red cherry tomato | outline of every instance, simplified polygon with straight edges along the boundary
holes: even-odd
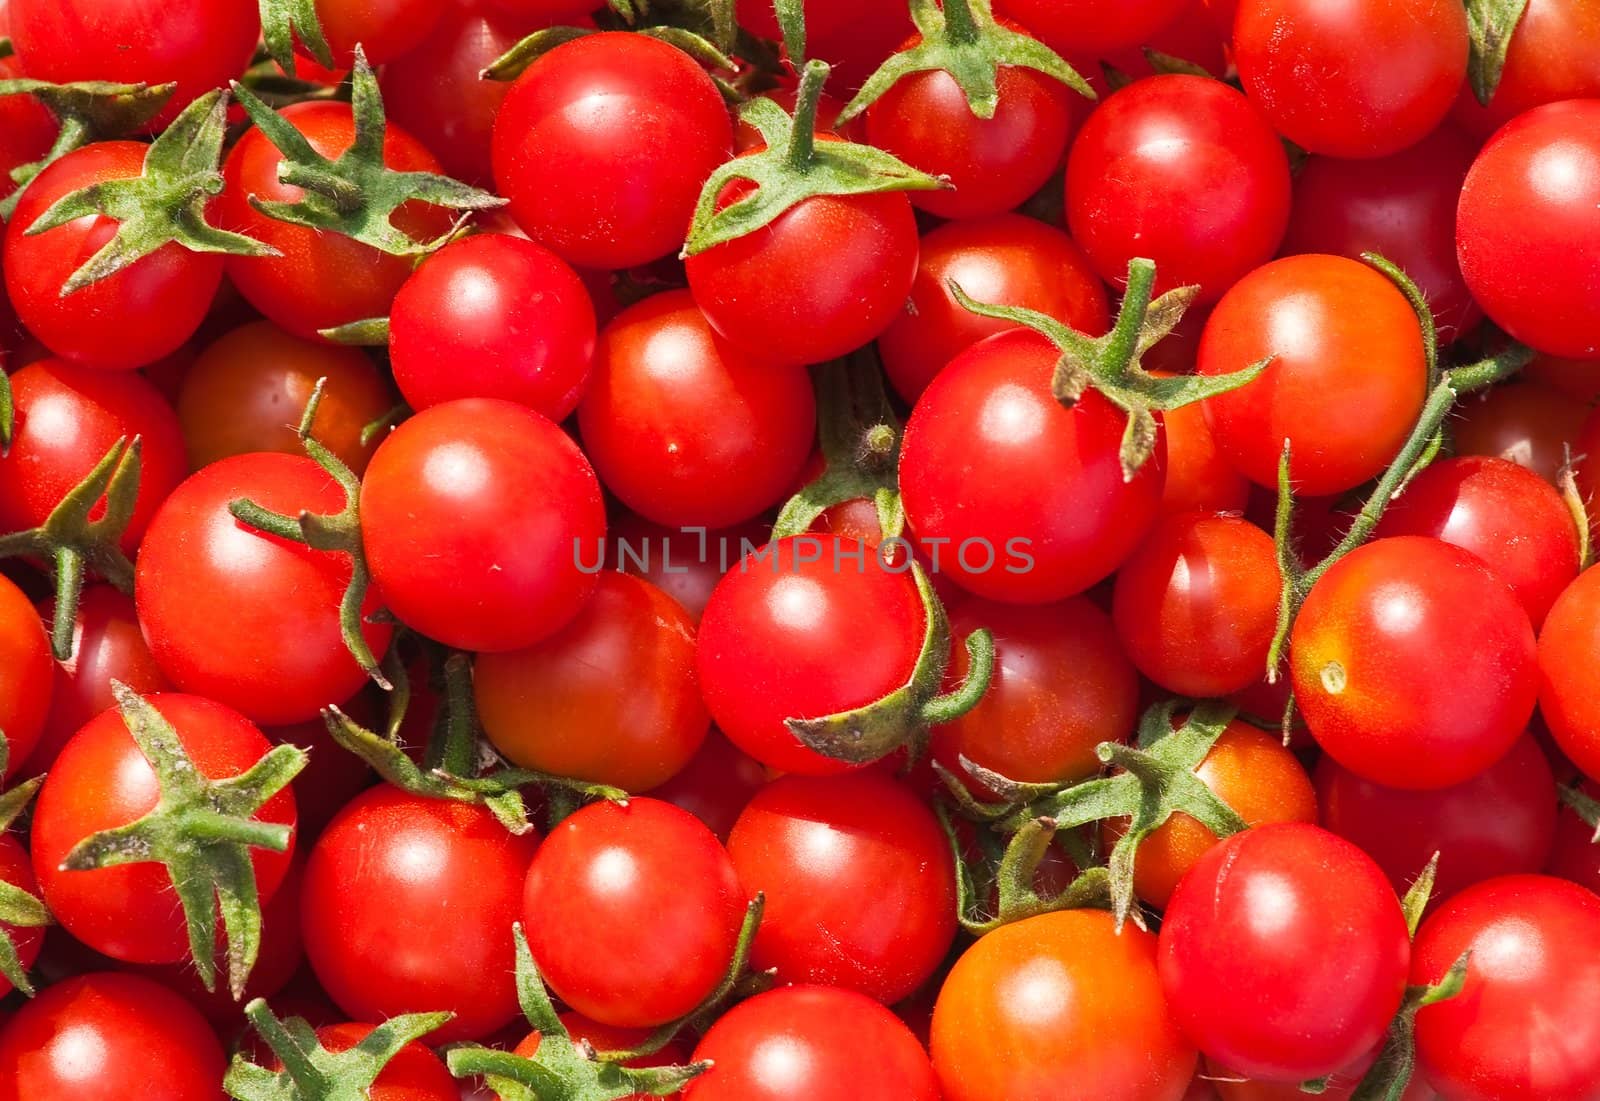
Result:
[[[1465,397],[1450,424],[1457,454],[1501,457],[1533,471],[1549,482],[1555,483],[1571,452],[1573,459],[1583,455],[1582,438],[1588,412],[1586,406],[1573,401],[1560,391],[1539,381],[1520,380]],[[1585,463],[1579,462],[1577,472],[1582,489],[1593,489],[1593,484],[1585,484]]]
[[[1591,681],[1596,655],[1600,653],[1600,571],[1586,570],[1560,595],[1547,617],[1539,638],[1540,712],[1563,752],[1590,778],[1600,777],[1600,714]]]
[[[596,587],[593,569],[604,539],[605,523],[599,484],[581,452],[553,423],[524,407],[500,400],[470,399],[433,406],[402,424],[380,447],[368,469],[360,499],[363,538],[371,570],[387,604],[404,623],[447,645],[482,651],[517,650],[549,636],[572,619]]]
[[[668,781],[651,789],[649,795],[688,811],[703,822],[725,843],[738,817],[748,803],[767,783],[767,773],[759,763],[732,744],[724,735],[713,729],[708,735],[697,754]]]
[[[1243,513],[1250,501],[1252,484],[1232,466],[1221,452],[1206,419],[1204,405],[1200,403],[1165,412],[1162,419],[1166,453],[1166,474],[1161,511],[1168,516],[1192,511]]]
[[[1059,52],[1076,56],[1099,55],[1144,45],[1180,16],[1187,0],[998,0],[997,10],[1026,26]]]
[[[523,915],[530,947],[546,983],[565,1004],[602,1024],[649,1029],[689,1014],[716,989],[730,967],[744,914],[744,896],[728,853],[703,824],[682,809],[655,799],[639,798],[625,804],[595,803],[568,817],[552,831],[529,868],[523,894]]]
[[[1253,1077],[1273,1081],[1303,1081],[1331,1074],[1373,1050],[1383,1038],[1404,992],[1410,955],[1409,933],[1397,897],[1377,865],[1352,844],[1309,823],[1278,823],[1238,833],[1207,852],[1179,884],[1165,913],[1160,934],[1160,981],[1178,1021],[1206,1055]]]
[[[137,963],[176,963],[190,952],[182,910],[175,903],[171,878],[165,866],[154,862],[131,863],[84,871],[65,870],[61,863],[74,846],[92,834],[131,824],[156,808],[160,792],[155,771],[130,734],[119,711],[100,714],[73,737],[57,757],[35,806],[32,835],[32,859],[43,897],[58,922],[78,940],[115,959]],[[192,695],[164,694],[149,697],[150,703],[176,729],[179,741],[201,775],[213,781],[243,774],[269,752],[272,746],[255,726],[229,707]],[[269,903],[288,871],[293,849],[292,834],[290,849],[283,853],[252,847],[251,859],[261,902]],[[296,814],[293,795],[287,788],[270,798],[253,817],[259,821],[294,827]]]
[[[428,1035],[431,1044],[487,1037],[517,1017],[512,926],[519,917],[521,881],[537,845],[536,835],[513,836],[485,808],[415,796],[382,784],[353,799],[316,842],[307,865],[301,916],[306,952],[319,983],[350,1017],[377,1021],[402,1013],[450,1010],[456,1018]],[[394,939],[400,929],[413,943],[408,951]]]
[[[0,836],[0,881],[37,898],[39,891],[28,854],[13,836]],[[39,956],[45,936],[44,928],[3,926],[0,930],[10,940],[16,953],[17,961],[24,970],[31,968]],[[0,993],[9,994],[13,988],[9,981],[0,976]]]
[[[1409,790],[1434,790],[1466,781],[1502,757],[1526,728],[1538,690],[1537,656],[1528,619],[1514,593],[1474,555],[1435,539],[1403,535],[1373,542],[1341,559],[1316,583],[1301,609],[1291,635],[1290,667],[1296,700],[1317,743],[1340,764],[1367,780]]]
[[[59,129],[59,123],[43,103],[33,96],[19,94],[0,97],[0,199],[8,198],[18,187],[9,175],[12,170],[43,158],[53,145]],[[16,79],[23,75],[14,58],[0,59],[0,80]]]
[[[417,50],[427,43],[446,6],[429,0],[315,0],[315,12],[333,56],[334,71],[348,70],[353,64],[355,47],[360,44],[371,64],[378,65]]]
[[[1600,97],[1600,6],[1589,0],[1528,0],[1512,35],[1498,85],[1487,107],[1479,104],[1469,86],[1461,90],[1452,113],[1452,120],[1482,140],[1518,115],[1539,106],[1563,100]]]

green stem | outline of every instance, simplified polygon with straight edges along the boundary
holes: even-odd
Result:
[[[805,65],[797,92],[796,107],[792,118],[790,146],[786,161],[787,165],[796,172],[806,172],[811,166],[815,157],[815,133],[817,110],[823,86],[830,72],[829,66],[824,62],[813,59]]]
[[[1107,345],[1107,360],[1112,363],[1132,363],[1152,297],[1156,272],[1155,265],[1149,259],[1137,258],[1130,262],[1123,308],[1118,315]]]
[[[86,564],[84,554],[77,546],[64,545],[57,548],[55,553],[56,589],[51,636],[53,653],[60,660],[69,659],[72,653],[77,610],[85,579]]]
[[[957,689],[949,693],[937,696],[923,704],[921,720],[924,726],[936,726],[955,721],[965,715],[976,707],[991,684],[995,657],[995,648],[991,632],[986,629],[978,629],[968,636],[965,643],[969,658],[969,673]]]
[[[970,45],[978,42],[980,37],[978,26],[973,16],[968,0],[945,0],[942,6],[947,38],[951,43],[958,45]]]
[[[230,502],[228,511],[239,521],[262,532],[284,540],[304,545],[307,541],[299,520],[267,509],[248,499],[237,499]]]

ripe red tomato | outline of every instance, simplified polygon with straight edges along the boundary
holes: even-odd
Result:
[[[1237,471],[1220,451],[1206,418],[1204,405],[1199,403],[1164,412],[1162,419],[1166,453],[1166,474],[1161,511],[1168,516],[1192,511],[1243,513],[1250,502],[1252,483]]]
[[[1409,790],[1431,790],[1451,786],[1479,774],[1503,756],[1527,727],[1538,690],[1537,653],[1527,616],[1511,589],[1472,554],[1433,538],[1402,536],[1375,541],[1342,558],[1316,583],[1301,609],[1291,635],[1290,667],[1296,700],[1315,739],[1332,758],[1364,779]]]
[[[36,897],[39,891],[28,854],[17,839],[8,835],[0,835],[0,881]],[[38,957],[44,941],[46,929],[38,927],[18,927],[6,925],[0,928],[13,945],[19,963],[24,970],[31,968]],[[0,976],[0,997],[10,993],[13,988],[10,981]]]
[[[1420,984],[1437,983],[1464,952],[1471,952],[1462,993],[1422,1009],[1416,1019],[1417,1058],[1422,1073],[1447,1098],[1495,1098],[1507,1101],[1586,1101],[1600,1079],[1600,961],[1590,948],[1600,936],[1600,898],[1575,884],[1544,876],[1508,876],[1478,885],[1449,901],[1421,926],[1413,952],[1411,981]]]
[[[1600,777],[1600,714],[1590,678],[1600,647],[1600,572],[1587,570],[1568,586],[1552,607],[1539,638],[1538,656],[1540,676],[1539,709],[1559,747],[1590,778]]]
[[[333,56],[334,71],[346,71],[353,65],[355,46],[361,45],[369,62],[375,66],[406,55],[428,43],[435,27],[447,6],[428,0],[315,0],[315,12]]]
[[[567,818],[551,832],[528,869],[521,905],[529,946],[547,984],[566,1005],[602,1024],[651,1029],[689,1014],[715,990],[730,967],[744,915],[745,899],[728,853],[704,825],[686,811],[653,798],[637,798],[626,804],[593,803]]]
[[[695,628],[688,614],[656,586],[623,573],[602,571],[595,593],[566,627],[528,649],[480,655],[475,664],[473,682],[479,716],[491,743],[514,765],[559,776],[607,784],[633,792],[650,790],[678,773],[702,745],[710,721],[695,684]]]
[[[180,997],[155,982],[132,975],[102,972],[65,979],[22,1006],[0,1032],[0,1101],[41,1101],[52,1098],[137,1096],[148,1101],[217,1101],[226,1064],[223,1049],[203,1017]]]
[[[346,648],[339,629],[339,605],[353,569],[347,555],[324,552],[266,535],[233,518],[227,506],[242,497],[281,514],[297,517],[304,510],[331,515],[344,507],[344,493],[311,459],[266,452],[226,458],[189,477],[168,499],[152,523],[137,562],[135,597],[145,636],[162,671],[178,688],[222,702],[260,723],[278,725],[316,718],[323,707],[344,703],[362,687],[367,677]],[[393,627],[364,618],[380,605],[375,594],[368,593],[361,632],[375,655],[386,651]]]
[[[693,1059],[709,1061],[713,1068],[690,1083],[683,1095],[686,1101],[938,1101],[940,1095],[928,1058],[914,1035],[889,1010],[852,991],[820,986],[790,986],[760,994],[729,1011],[709,1029],[695,1050]]]
[[[714,721],[738,747],[770,768],[812,776],[844,772],[852,766],[820,755],[801,744],[783,723],[787,718],[820,718],[870,704],[905,685],[913,671],[926,629],[925,614],[910,574],[880,565],[874,553],[856,540],[807,536],[785,538],[745,558],[719,582],[702,617],[697,642],[697,669],[701,692]]]
[[[732,126],[725,104],[712,81],[686,53],[648,36],[609,31],[565,43],[541,57],[518,78],[495,118],[492,154],[496,190],[509,200],[512,215],[527,234],[577,266],[617,269],[643,264],[674,252],[681,245],[703,183],[732,150]]]
[[[1029,330],[1011,330],[971,346],[936,377],[913,409],[901,448],[900,475],[907,518],[935,569],[974,594],[1005,602],[1046,604],[1082,592],[1115,570],[1156,521],[1163,483],[1161,448],[1130,481],[1124,481],[1119,456],[1126,418],[1120,409],[1092,389],[1069,410],[1051,392],[1052,373],[1061,353],[1047,339]]]
[[[396,293],[412,272],[413,258],[390,255],[348,237],[272,219],[249,205],[252,195],[262,201],[292,203],[305,197],[301,188],[279,181],[283,155],[261,131],[251,127],[230,151],[224,164],[225,189],[218,200],[218,223],[275,247],[283,254],[275,257],[228,256],[228,278],[250,304],[280,327],[303,338],[320,339],[319,330],[387,315]],[[290,105],[280,113],[320,156],[336,158],[348,150],[355,138],[351,106],[335,101],[308,101]],[[391,123],[384,132],[383,165],[395,171],[441,172],[440,162],[407,131]],[[451,228],[451,211],[413,201],[400,206],[391,219],[396,227],[418,241],[433,240]]]
[[[1457,232],[1458,255],[1467,284],[1487,315],[1513,337],[1547,354],[1584,359],[1600,358],[1600,216],[1600,100],[1575,100],[1538,107],[1520,116],[1493,137],[1475,160],[1461,194]]]
[[[725,843],[738,817],[751,798],[766,785],[768,778],[764,767],[735,746],[721,732],[712,729],[697,754],[668,781],[650,790],[650,795],[688,811],[703,822]]]
[[[50,643],[39,616],[25,594],[10,580],[0,574],[0,734],[5,738],[9,754],[8,774],[15,774],[40,740],[52,702],[54,666]]]
[[[949,841],[932,811],[902,784],[880,772],[828,777],[785,776],[758,792],[737,819],[727,848],[746,895],[765,894],[766,906],[752,949],[752,966],[759,970],[775,968],[778,983],[812,983],[856,991],[888,1005],[918,990],[944,960],[956,935],[956,874]]]
[[[964,716],[935,730],[932,753],[945,767],[962,777],[961,756],[1020,783],[1060,783],[1087,778],[1102,768],[1094,749],[1102,742],[1126,742],[1138,721],[1139,676],[1117,639],[1109,617],[1087,598],[1079,597],[1049,605],[1015,606],[974,599],[959,600],[948,609],[955,640],[951,677],[964,677],[970,664],[963,642],[975,629],[988,628],[994,635],[996,653],[991,685],[978,705]]]
[[[428,1035],[431,1043],[484,1038],[517,1017],[512,926],[518,920],[522,879],[538,844],[536,835],[512,836],[485,808],[410,795],[382,784],[352,799],[317,841],[307,864],[301,915],[306,952],[319,983],[347,1014],[359,1020],[382,1020],[402,1013],[450,1010],[456,1018]],[[409,950],[395,938],[403,931]]]
[[[248,66],[261,32],[257,5],[249,0],[201,0],[171,9],[153,7],[138,0],[10,0],[9,29],[20,66],[29,77],[55,82],[94,81],[158,84],[175,81],[178,86],[148,128],[153,131],[164,127],[195,99],[241,75]]]
[[[1578,574],[1578,533],[1570,511],[1557,492],[1539,476],[1505,459],[1468,456],[1436,462],[1416,477],[1386,511],[1377,530],[1378,536],[1419,535],[1434,537],[1478,555],[1516,593],[1537,632],[1557,597]]]
[[[136,141],[94,143],[65,155],[41,172],[24,190],[6,230],[0,259],[12,308],[23,325],[54,353],[92,367],[120,370],[144,366],[176,350],[192,336],[212,304],[222,277],[223,261],[220,255],[192,252],[171,241],[118,272],[64,296],[63,285],[78,268],[112,239],[120,223],[102,214],[77,219],[34,236],[26,232],[54,203],[71,193],[98,183],[141,176],[147,146]]]
[[[594,573],[582,565],[597,560],[606,529],[599,484],[582,453],[556,425],[525,407],[501,400],[469,399],[436,405],[405,422],[383,442],[369,467],[360,498],[362,532],[369,565],[387,604],[404,623],[449,646],[480,651],[518,650],[547,637],[571,620],[595,589]]]
[[[1096,56],[1143,45],[1180,16],[1187,0],[998,0],[997,9],[1027,27],[1058,52],[1075,56]]]
[[[1216,302],[1229,287],[1275,254],[1288,224],[1291,192],[1288,161],[1283,147],[1259,111],[1244,96],[1220,81],[1189,75],[1165,75],[1139,80],[1113,95],[1089,117],[1072,148],[1066,175],[1066,203],[1070,230],[1104,280],[1125,284],[1130,260],[1141,257],[1155,261],[1157,294],[1186,285],[1200,285],[1202,302]]]
[[[1454,122],[1482,140],[1517,116],[1540,105],[1572,99],[1600,97],[1600,7],[1591,0],[1528,0],[1512,35],[1499,82],[1487,108],[1479,103],[1469,86],[1461,90],[1451,115]]]
[[[1195,1069],[1196,1051],[1180,1030],[1157,979],[1157,938],[1130,925],[1117,934],[1110,913],[1086,909],[1050,913],[1006,925],[982,938],[959,958],[937,997],[929,1046],[945,1101],[964,1101],[1053,1096],[1067,1080],[1084,1096],[1119,1101],[1180,1101]]]
[[[69,741],[55,761],[35,807],[31,840],[34,869],[45,901],[58,922],[79,941],[114,959],[137,963],[174,963],[187,957],[190,949],[183,913],[174,900],[171,876],[164,865],[152,862],[124,864],[85,871],[64,870],[61,863],[74,846],[92,834],[131,824],[156,808],[160,793],[156,773],[130,734],[120,712],[111,709],[90,722]],[[148,700],[176,730],[179,741],[201,775],[214,780],[241,775],[273,748],[261,732],[242,715],[218,703],[192,695],[159,694]],[[269,903],[287,873],[293,850],[293,834],[288,852],[279,853],[259,847],[250,851],[261,903]],[[295,826],[296,816],[294,797],[287,787],[268,800],[253,817],[258,821]]]
[[[1013,327],[1009,322],[982,317],[963,308],[948,287],[953,280],[975,301],[1037,310],[1091,336],[1103,335],[1110,323],[1106,291],[1077,245],[1061,230],[1022,215],[1002,214],[994,217],[954,222],[932,230],[922,238],[917,275],[899,314],[877,342],[889,380],[904,399],[913,403],[948,362],[980,340]]]
[[[1461,188],[1476,153],[1476,145],[1447,125],[1411,148],[1374,161],[1353,161],[1324,156],[1309,157],[1296,174],[1292,209],[1283,254],[1334,254],[1358,260],[1363,252],[1377,252],[1395,263],[1416,283],[1431,306],[1440,343],[1451,344],[1482,317],[1466,286],[1456,258],[1456,214]]]
[[[1206,1055],[1249,1076],[1270,1081],[1305,1081],[1335,1072],[1373,1050],[1382,1039],[1404,993],[1410,954],[1409,935],[1399,901],[1379,867],[1354,845],[1310,823],[1278,823],[1238,833],[1207,852],[1179,884],[1165,913],[1160,935],[1160,982],[1179,1022]]]
[[[1452,0],[1366,0],[1329,6],[1316,0],[1241,0],[1233,30],[1233,52],[1246,92],[1258,102],[1277,131],[1309,152],[1349,158],[1375,158],[1397,152],[1419,142],[1446,117],[1467,72],[1468,26],[1464,7]]]
[[[815,441],[815,405],[808,373],[800,366],[774,366],[718,337],[688,291],[671,291],[649,297],[620,313],[601,333],[593,374],[578,413],[579,433],[604,484],[635,512],[667,526],[719,528],[746,521],[781,500],[794,489]]]
[[[43,158],[53,145],[60,126],[52,113],[35,96],[19,95],[0,96],[0,199],[7,199],[18,187],[9,175],[12,170]],[[0,59],[0,80],[16,79],[22,75],[20,67],[13,58]]]
[[[1279,259],[1247,275],[1219,302],[1203,332],[1197,367],[1201,375],[1233,373],[1271,355],[1273,362],[1251,383],[1203,403],[1217,446],[1233,465],[1258,485],[1275,489],[1284,439],[1292,440],[1291,478],[1298,493],[1324,497],[1351,489],[1381,472],[1399,450],[1420,414],[1426,395],[1427,371],[1418,319],[1400,291],[1376,270],[1343,257],[1312,255]]]
[[[1327,756],[1320,761],[1315,773],[1322,826],[1360,846],[1378,863],[1398,892],[1406,890],[1435,853],[1441,854],[1433,899],[1446,899],[1474,884],[1497,876],[1540,871],[1550,856],[1557,819],[1556,784],[1544,754],[1531,736],[1522,736],[1504,757],[1471,779],[1446,788],[1422,792],[1388,788],[1362,779]]]
[[[1548,482],[1555,483],[1566,460],[1569,447],[1574,458],[1583,454],[1579,444],[1588,414],[1587,406],[1574,401],[1558,390],[1541,382],[1522,379],[1467,396],[1452,418],[1451,427],[1457,454],[1501,457],[1536,472]],[[1584,487],[1584,463],[1578,464],[1579,485]]]

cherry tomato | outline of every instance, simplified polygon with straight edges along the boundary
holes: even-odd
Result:
[[[4,737],[9,760],[4,775],[15,775],[39,743],[53,704],[55,665],[48,636],[40,618],[25,593],[4,575],[0,575],[0,736]]]
[[[1203,332],[1197,367],[1199,374],[1218,375],[1240,370],[1270,356],[1273,362],[1250,384],[1204,402],[1205,413],[1220,451],[1255,484],[1275,489],[1284,440],[1292,441],[1291,478],[1298,493],[1321,497],[1349,490],[1380,473],[1400,449],[1420,413],[1426,396],[1427,370],[1417,318],[1401,292],[1378,271],[1343,257],[1311,255],[1279,259],[1245,276],[1218,304]]]
[[[377,441],[363,442],[363,430],[393,407],[393,398],[370,359],[361,350],[315,343],[290,334],[263,320],[234,329],[207,347],[184,375],[177,401],[177,413],[193,471],[230,456],[267,451],[302,456],[306,452],[296,430],[318,380],[326,380],[311,434],[357,474],[365,470]]]
[[[729,839],[728,850],[746,895],[765,894],[766,906],[753,944],[752,967],[775,969],[778,983],[812,983],[856,991],[885,1004],[901,1000],[920,987],[943,961],[956,935],[956,875],[949,842],[932,811],[902,784],[879,772],[830,777],[785,776],[761,790],[741,813]]]
[[[279,181],[283,155],[260,130],[252,128],[234,145],[224,164],[225,189],[218,200],[218,223],[275,247],[283,255],[274,257],[229,256],[227,275],[247,301],[282,329],[308,339],[319,339],[320,330],[387,315],[396,293],[412,272],[413,259],[390,255],[348,237],[269,218],[250,205],[251,196],[266,202],[294,203],[305,197],[301,188]],[[335,101],[308,101],[290,105],[280,113],[320,156],[336,158],[348,150],[355,138],[351,106]],[[440,173],[441,165],[410,133],[392,123],[387,126],[383,149],[383,165],[397,171]],[[449,231],[452,221],[451,211],[413,201],[400,206],[390,221],[416,241],[430,241]]]
[[[537,845],[537,835],[512,836],[485,808],[411,795],[383,784],[354,798],[318,839],[307,864],[301,915],[307,956],[321,986],[353,1019],[380,1020],[403,1013],[450,1010],[456,1018],[428,1035],[431,1043],[484,1038],[517,1017],[512,926],[519,916],[521,882]]]
[[[1308,152],[1351,158],[1376,158],[1397,152],[1419,142],[1445,118],[1465,77],[1468,55],[1468,26],[1464,7],[1450,0],[1366,0],[1329,6],[1316,0],[1241,0],[1233,29],[1233,52],[1246,92],[1257,102],[1276,130]]]
[[[1451,422],[1457,454],[1501,457],[1533,471],[1549,482],[1555,483],[1570,451],[1574,459],[1582,454],[1579,444],[1588,410],[1556,389],[1541,382],[1520,380],[1465,397]],[[1579,464],[1578,474],[1583,477],[1584,466]]]
[[[758,520],[731,528],[703,532],[660,525],[630,512],[619,512],[609,530],[607,565],[651,582],[682,605],[697,623],[720,578],[746,555],[770,541],[771,525]]]
[[[1469,953],[1464,989],[1456,997],[1422,1008],[1416,1019],[1416,1050],[1421,1073],[1447,1098],[1495,1098],[1511,1101],[1584,1101],[1600,1079],[1600,962],[1589,948],[1600,934],[1600,898],[1575,884],[1544,876],[1509,876],[1485,882],[1455,897],[1421,925],[1413,952],[1411,982],[1436,984],[1464,953]]]
[[[359,43],[371,64],[378,65],[403,56],[428,44],[433,31],[447,5],[428,0],[315,0],[315,12],[332,53],[335,71],[348,70],[353,64],[355,48]]]
[[[1199,403],[1164,412],[1162,420],[1166,454],[1166,474],[1161,511],[1168,516],[1189,512],[1244,512],[1250,501],[1252,483],[1237,471],[1222,454],[1207,422],[1203,404]]]
[[[603,483],[635,512],[668,526],[718,528],[749,520],[791,492],[815,441],[815,406],[809,376],[800,366],[774,366],[718,337],[687,291],[670,291],[650,297],[621,312],[601,333],[592,378],[578,413],[579,433]]]
[[[1514,119],[1488,142],[1472,166],[1461,194],[1457,232],[1458,255],[1467,284],[1487,315],[1515,338],[1547,354],[1586,359],[1600,358],[1600,217],[1600,100],[1574,100],[1536,108]]]
[[[1130,260],[1141,257],[1155,261],[1157,293],[1188,285],[1200,285],[1200,301],[1215,302],[1234,283],[1274,255],[1288,223],[1290,204],[1289,166],[1283,147],[1259,111],[1244,96],[1220,81],[1189,75],[1163,75],[1137,81],[1111,97],[1091,115],[1072,147],[1066,174],[1066,202],[1070,229],[1104,280],[1125,284]]]
[[[1010,330],[976,344],[957,357],[933,381],[912,411],[901,450],[900,475],[907,520],[936,569],[969,591],[989,599],[1019,603],[1048,603],[1082,592],[1111,573],[1137,545],[1157,518],[1163,482],[1161,449],[1128,481],[1124,479],[1119,457],[1126,418],[1120,409],[1091,389],[1069,410],[1051,392],[1052,371],[1061,353],[1045,338],[1028,330]]]
[[[1149,50],[1197,65],[1206,72],[1220,77],[1229,71],[1230,63],[1226,55],[1225,37],[1231,32],[1231,19],[1225,27],[1219,25],[1207,9],[1206,0],[1185,0],[1177,17],[1135,43],[1119,49],[1104,50],[1072,51],[1067,58],[1097,93],[1103,97],[1111,92],[1106,73],[1106,66],[1134,80],[1156,75],[1158,70],[1145,51]]]
[[[389,607],[404,623],[449,646],[480,651],[515,650],[545,639],[571,620],[595,589],[595,574],[582,566],[598,558],[606,529],[599,484],[582,453],[553,423],[522,406],[500,400],[470,399],[436,405],[405,422],[383,442],[369,467],[360,498],[363,537],[369,565]]]
[[[980,340],[1010,328],[1012,324],[974,315],[959,304],[948,286],[953,281],[976,301],[1037,310],[1093,337],[1103,334],[1110,324],[1106,291],[1081,251],[1066,234],[1042,222],[1016,214],[1003,214],[993,217],[956,222],[936,228],[922,237],[918,272],[899,315],[878,340],[888,378],[902,398],[914,403],[937,373],[953,358]]]
[[[853,991],[821,986],[791,986],[763,993],[735,1007],[716,1022],[696,1047],[693,1059],[709,1061],[713,1068],[690,1083],[683,1095],[686,1101],[936,1101],[941,1095],[927,1056],[913,1034],[888,1009]]]
[[[28,854],[14,837],[4,834],[0,839],[0,882],[37,897],[38,888]],[[25,970],[32,967],[38,957],[46,934],[44,928],[4,926],[0,928],[13,945],[18,963]],[[0,976],[0,996],[10,993],[13,988],[9,981]]]
[[[1331,1074],[1370,1052],[1382,1040],[1404,992],[1410,955],[1409,935],[1399,901],[1379,867],[1354,845],[1312,824],[1293,822],[1260,826],[1235,835],[1205,853],[1178,885],[1167,908],[1160,933],[1160,982],[1179,1022],[1206,1055],[1253,1077],[1273,1081],[1303,1081]]]
[[[43,103],[33,96],[17,94],[0,97],[0,199],[7,199],[18,187],[9,175],[12,170],[42,159],[53,145],[59,129],[59,123]],[[0,80],[16,79],[23,75],[14,58],[2,58],[0,62]]]
[[[702,821],[725,843],[738,817],[748,803],[767,783],[767,773],[759,763],[732,744],[724,735],[713,729],[708,735],[695,756],[668,781],[649,790],[651,796],[684,809]]]
[[[217,1101],[226,1064],[223,1049],[203,1017],[180,997],[153,981],[132,975],[104,972],[68,978],[22,1006],[0,1032],[0,1101],[42,1101],[55,1098],[136,1096],[147,1101]]]
[[[852,766],[823,756],[802,745],[783,723],[790,718],[820,718],[871,704],[905,685],[911,677],[926,631],[925,614],[910,574],[881,566],[874,553],[855,540],[807,536],[786,538],[748,556],[718,584],[702,617],[697,642],[697,670],[702,694],[714,721],[738,747],[772,769],[809,775],[839,774]]]
[[[1144,45],[1179,17],[1187,0],[998,0],[997,9],[1027,27],[1058,52],[1078,56],[1099,55]]]
[[[1600,574],[1590,569],[1579,575],[1557,600],[1546,619],[1539,638],[1538,656],[1540,675],[1539,701],[1541,714],[1563,752],[1590,778],[1600,776],[1600,721],[1591,679],[1596,654],[1600,654]]]
[[[1469,86],[1460,91],[1451,118],[1481,141],[1518,115],[1543,104],[1572,99],[1600,97],[1600,7],[1591,0],[1528,0],[1512,34],[1498,85],[1487,107],[1478,103]]]
[[[353,568],[347,555],[320,551],[266,535],[236,519],[229,511],[230,502],[245,498],[282,515],[297,516],[304,510],[331,515],[344,507],[344,493],[310,458],[259,452],[222,460],[189,477],[171,496],[153,521],[137,563],[135,597],[144,634],[163,673],[182,690],[213,698],[264,724],[286,724],[315,718],[324,707],[347,701],[367,679],[339,634],[339,607]],[[375,655],[386,651],[393,627],[367,618],[380,604],[371,592],[363,606],[362,635]]]
[[[508,199],[513,217],[527,234],[574,265],[615,269],[646,263],[678,250],[703,183],[732,150],[732,125],[723,100],[711,80],[689,56],[657,38],[620,32],[605,32],[570,41],[543,55],[518,78],[496,116],[491,154],[497,191]]]
[[[75,735],[59,754],[37,799],[32,830],[32,862],[44,899],[58,922],[77,939],[112,958],[135,963],[175,963],[189,954],[189,939],[166,866],[152,862],[123,864],[85,871],[65,871],[61,862],[78,843],[95,833],[128,825],[156,808],[160,793],[156,773],[128,731],[120,711],[104,712]],[[271,745],[256,727],[232,709],[197,696],[161,693],[148,700],[176,730],[178,739],[201,775],[213,781],[243,774],[269,752]],[[269,903],[287,873],[293,849],[293,834],[289,850],[280,854],[264,848],[250,849],[258,893],[263,904]],[[297,821],[293,795],[287,788],[274,795],[254,815],[255,820],[293,827]]]
[[[478,712],[491,743],[516,766],[639,792],[654,788],[682,770],[703,741],[710,721],[696,689],[694,626],[687,613],[654,585],[625,574],[604,570],[593,596],[562,630],[528,649],[479,656],[473,679]]]
[[[729,969],[744,916],[744,895],[729,856],[711,832],[688,812],[658,800],[640,797],[624,805],[601,802],[585,807],[554,828],[529,867],[523,894],[523,917],[532,954],[551,990],[568,1006],[602,1024],[647,1029],[687,1015],[715,990]]]
[[[1365,780],[1409,790],[1432,790],[1458,784],[1484,771],[1508,751],[1527,726],[1538,690],[1537,654],[1527,617],[1512,590],[1474,555],[1436,539],[1404,535],[1372,542],[1341,559],[1316,583],[1300,611],[1291,635],[1290,667],[1296,700],[1315,739],[1330,756]]]
[[[1157,980],[1156,937],[1130,925],[1117,934],[1111,914],[1098,910],[1082,909],[1050,913],[1006,925],[982,938],[959,958],[940,992],[933,1014],[930,1049],[945,1101],[977,1101],[1055,1096],[1069,1080],[1081,1096],[1120,1101],[1180,1101],[1197,1064],[1195,1050],[1181,1032]]]

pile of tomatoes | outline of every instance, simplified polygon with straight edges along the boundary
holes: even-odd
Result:
[[[1600,463],[1600,0],[76,0],[0,0],[0,1101],[620,1101],[1282,1101],[1600,1101],[1600,570],[1589,568]]]

